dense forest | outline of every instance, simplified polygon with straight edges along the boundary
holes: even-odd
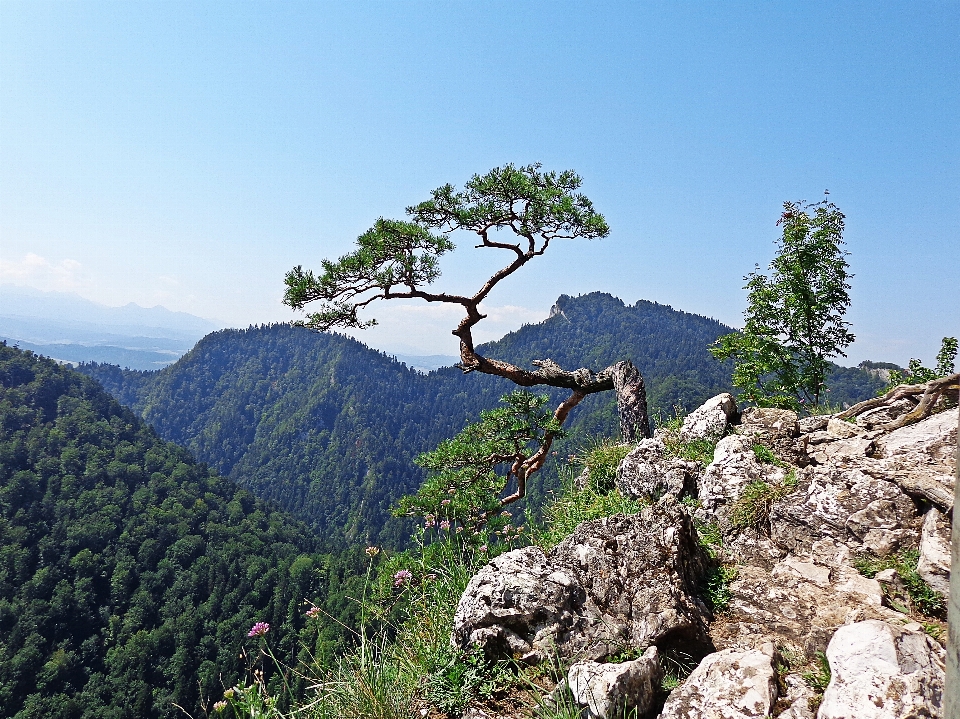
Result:
[[[305,634],[302,601],[331,599],[330,611],[345,613],[342,583],[353,575],[348,559],[319,555],[311,532],[193,459],[188,451],[164,440],[90,378],[51,361],[0,343],[0,717],[34,718],[133,718],[184,716],[175,703],[199,717],[201,697],[218,697],[244,670],[239,653],[253,622],[270,623],[269,641],[282,658],[294,659],[305,638],[321,649],[335,637]]]
[[[174,365],[157,372],[134,372],[100,364],[81,367],[155,428],[160,436],[190,449],[195,455],[261,497],[273,501],[314,528],[328,550],[367,544],[402,545],[408,526],[388,515],[391,504],[420,485],[422,474],[412,458],[456,433],[482,409],[490,408],[513,386],[505,379],[444,368],[424,376],[348,337],[279,325],[213,332]],[[595,293],[579,297],[560,296],[549,318],[478,348],[488,356],[528,366],[532,360],[548,357],[569,368],[584,366],[597,370],[621,359],[632,359],[644,375],[652,415],[673,413],[677,407],[691,409],[707,398],[730,387],[730,367],[718,363],[705,349],[720,335],[733,331],[719,322],[644,300],[629,306],[609,294]],[[570,418],[568,438],[556,446],[559,458],[577,450],[591,436],[613,436],[618,431],[613,393],[588,397]],[[857,401],[873,394],[883,381],[859,369],[838,369],[839,386],[830,399],[836,403]],[[531,505],[538,504],[556,471],[549,468],[531,490]]]

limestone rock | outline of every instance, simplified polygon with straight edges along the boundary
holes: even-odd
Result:
[[[770,570],[751,564],[738,567],[736,577],[729,587],[731,598],[722,621],[713,625],[711,633],[717,648],[749,648],[765,641],[773,641],[779,646],[790,647],[808,657],[824,650],[835,629],[847,623],[871,619],[896,620],[904,616],[883,606],[883,593],[877,580],[864,577],[851,565],[849,548],[830,540],[823,540],[815,544],[814,550],[803,556],[789,555]]]
[[[704,645],[709,611],[698,595],[698,589],[710,562],[698,541],[692,519],[684,507],[666,499],[634,516],[615,516],[583,523],[566,539],[551,551],[549,558],[552,565],[573,578],[585,589],[586,599],[580,611],[587,622],[586,633],[558,640],[558,650],[566,656],[600,659],[628,647],[644,647],[654,644],[665,647],[678,643],[694,647]]]
[[[668,457],[661,438],[652,438],[640,441],[637,445],[621,462],[617,470],[615,483],[620,492],[631,498],[642,499],[655,502],[665,495],[670,495],[677,499],[694,490],[700,470],[699,463]]]
[[[832,675],[817,716],[821,719],[900,719],[941,716],[944,681],[944,650],[923,632],[910,631],[881,621],[865,621],[841,627],[832,637],[826,652]]]
[[[814,690],[800,674],[792,673],[783,676],[783,683],[786,691],[779,701],[789,703],[789,708],[777,715],[777,719],[815,719],[815,710],[811,708],[816,695]]]
[[[920,557],[917,568],[917,572],[931,588],[949,598],[950,567],[951,563],[950,534],[951,529],[949,520],[935,508],[931,508],[925,516],[922,528],[920,547]]]
[[[512,657],[523,660],[538,658],[537,653],[540,648],[571,632],[584,622],[578,611],[585,600],[585,591],[575,578],[551,566],[543,552],[538,547],[525,547],[500,555],[483,567],[470,581],[458,604],[454,618],[453,643],[463,648],[479,644],[489,658]]]
[[[665,704],[659,719],[764,719],[770,715],[778,695],[776,671],[774,665],[774,651],[772,645],[767,645],[763,650],[740,651],[728,649],[706,656],[683,684],[672,692]]]
[[[808,434],[813,432],[825,430],[830,418],[829,414],[805,417],[799,420],[798,425],[799,432],[802,434]]]
[[[764,434],[770,437],[795,437],[799,435],[799,420],[797,414],[791,410],[752,407],[743,410],[741,417],[741,432],[756,434]]]
[[[808,467],[797,472],[798,488],[772,507],[770,518],[771,534],[774,542],[790,552],[811,547],[816,540],[832,538],[842,543],[850,542],[879,556],[884,556],[906,544],[915,541],[918,526],[914,504],[896,484],[865,473],[857,463],[831,462],[824,466]]]
[[[709,562],[697,539],[691,519],[683,506],[666,500],[634,517],[620,515],[582,523],[574,533],[545,556],[538,548],[529,547],[504,554],[483,567],[468,584],[455,612],[452,640],[456,646],[480,645],[489,657],[510,656],[532,663],[553,655],[581,660],[599,660],[628,647],[666,646],[676,642],[697,646],[706,644],[706,622],[710,613],[696,594]]]
[[[727,427],[735,418],[737,414],[737,405],[733,396],[728,393],[723,393],[710,399],[685,417],[679,433],[680,441],[689,442],[697,440],[715,440],[720,438],[724,433]]]
[[[827,425],[826,430],[828,433],[838,439],[847,439],[855,437],[861,434],[861,430],[855,425],[840,419],[834,418],[830,418]]]
[[[728,505],[738,498],[747,484],[756,481],[780,482],[785,474],[783,470],[773,465],[758,462],[752,448],[754,443],[750,437],[739,435],[732,435],[719,440],[714,455],[714,459],[698,482],[698,497],[706,512],[714,512],[724,505]]]
[[[568,671],[567,684],[575,703],[586,710],[583,715],[586,719],[615,719],[635,710],[639,718],[647,716],[653,705],[662,675],[657,649],[652,645],[640,658],[628,662],[603,664],[590,661],[572,665]]]
[[[933,415],[920,422],[897,429],[877,441],[878,457],[889,458],[909,456],[922,458],[931,463],[943,465],[946,473],[951,473],[956,464],[956,452],[958,417],[958,409],[953,409]]]
[[[770,408],[746,408],[741,415],[741,425],[737,428],[738,433],[752,438],[752,442],[761,444],[767,447],[781,460],[799,466],[806,466],[809,462],[806,452],[806,442],[795,440],[800,434],[798,415],[793,411]]]

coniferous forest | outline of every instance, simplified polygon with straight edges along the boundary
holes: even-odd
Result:
[[[270,623],[280,652],[292,659],[301,646],[302,600],[338,592],[349,556],[336,559],[315,553],[316,541],[308,529],[192,458],[189,451],[165,441],[91,379],[47,359],[0,344],[0,692],[0,716],[133,718],[183,716],[174,703],[197,715],[202,697],[220,694],[238,679],[245,665],[239,654],[247,631],[255,620]],[[338,598],[329,609],[349,612]],[[325,637],[310,637],[322,652]]]
[[[159,435],[191,450],[196,457],[315,528],[328,550],[367,544],[402,545],[409,530],[405,522],[389,517],[389,509],[398,498],[415,490],[424,477],[412,459],[453,435],[514,387],[505,379],[446,367],[424,376],[348,337],[282,325],[213,332],[177,363],[158,372],[123,371],[107,364],[81,367],[155,428]],[[716,321],[645,300],[629,306],[609,294],[594,293],[576,298],[561,295],[545,322],[526,326],[482,347],[485,356],[527,366],[535,359],[550,358],[565,367],[587,367],[596,371],[621,359],[632,359],[644,375],[652,417],[673,415],[730,388],[730,366],[717,362],[705,349],[720,336],[734,330]],[[559,458],[575,452],[592,436],[615,436],[618,430],[615,397],[608,393],[587,397],[570,417],[568,438],[556,446]],[[861,369],[835,369],[839,387],[830,398],[835,404],[852,403],[873,395],[885,383]],[[549,468],[530,492],[529,507],[535,511],[555,475]]]
[[[424,375],[347,337],[278,325],[220,331],[205,338],[176,364],[159,372],[134,372],[107,365],[87,365],[79,372],[16,348],[0,345],[0,713],[12,717],[144,717],[199,716],[250,668],[251,625],[265,621],[275,657],[291,667],[305,650],[316,657],[333,656],[352,641],[341,627],[355,625],[368,545],[403,549],[411,526],[388,512],[398,498],[415,490],[424,477],[414,458],[460,430],[511,388],[504,380],[446,368]],[[711,358],[705,347],[730,329],[713,320],[642,300],[631,307],[608,295],[597,293],[577,298],[561,297],[547,321],[525,327],[483,348],[486,355],[522,364],[547,356],[568,367],[599,367],[630,357],[642,370],[655,419],[729,389],[730,369]],[[594,395],[581,404],[557,450],[560,457],[581,450],[592,436],[616,434],[615,399]],[[883,381],[862,370],[837,368],[833,402],[850,402],[874,394]],[[527,511],[535,513],[558,475],[544,472],[528,496]],[[305,600],[323,609],[324,622],[305,621]]]

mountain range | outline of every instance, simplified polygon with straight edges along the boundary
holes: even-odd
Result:
[[[176,363],[157,372],[139,372],[95,364],[80,367],[154,427],[161,437],[187,448],[200,460],[313,527],[327,549],[370,544],[403,545],[410,529],[406,522],[391,517],[388,510],[399,497],[415,490],[424,477],[413,458],[454,434],[514,386],[506,380],[447,367],[423,374],[346,336],[281,325],[212,332]],[[596,371],[621,359],[632,359],[644,375],[652,417],[667,417],[730,388],[730,367],[713,359],[706,349],[716,338],[733,330],[717,321],[644,300],[628,305],[608,294],[594,293],[578,297],[560,296],[549,317],[480,347],[484,355],[528,367],[534,359],[550,358],[567,368],[586,367]],[[609,394],[589,396],[570,416],[567,438],[556,446],[558,459],[575,452],[595,437],[617,435],[615,399]],[[884,382],[859,368],[837,368],[831,376],[833,403],[851,403],[873,395]],[[560,462],[550,465],[530,490],[528,506],[534,509],[555,481]],[[555,402],[562,395],[548,391]]]
[[[111,307],[90,301],[72,293],[48,292],[10,285],[0,285],[0,339],[37,353],[72,363],[96,361],[142,370],[158,369],[175,361],[193,346],[201,337],[219,328],[223,324],[182,312],[173,312],[161,306],[147,308],[131,303],[121,307]]]

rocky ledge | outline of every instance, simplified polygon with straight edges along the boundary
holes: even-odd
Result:
[[[800,418],[791,411],[753,408],[739,412],[732,395],[718,395],[690,415],[676,434],[659,430],[654,438],[641,441],[620,464],[615,484],[621,493],[650,503],[640,514],[588,521],[548,553],[531,546],[498,556],[473,578],[458,605],[452,641],[462,649],[478,644],[490,658],[507,657],[530,664],[547,661],[570,669],[548,702],[564,694],[590,719],[635,715],[639,719],[764,719],[900,719],[942,716],[944,600],[949,588],[949,536],[954,484],[958,409],[947,409],[909,425],[903,421],[919,404],[912,398],[837,416]],[[712,462],[706,466],[682,458],[676,448],[695,442],[717,442]],[[663,675],[679,666],[671,684]]]

